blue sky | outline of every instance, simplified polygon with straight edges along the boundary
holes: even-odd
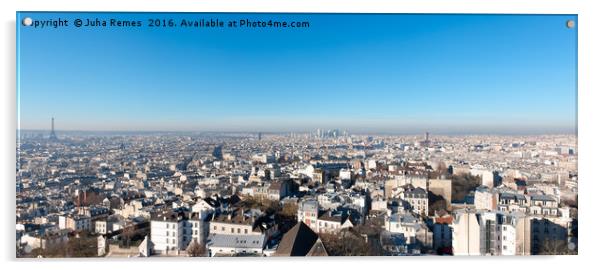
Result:
[[[58,130],[279,131],[304,131],[319,128],[338,128],[356,132],[417,133],[427,130],[442,133],[545,133],[574,132],[576,124],[576,28],[566,28],[566,21],[577,17],[570,15],[410,15],[292,14],[96,13],[18,13],[17,22],[27,16],[37,20],[62,18],[70,20],[70,27],[37,29],[18,24],[18,59],[20,127],[24,129],[49,129],[50,117],[55,116]],[[148,18],[173,18],[178,24],[181,19],[260,20],[309,21],[310,28],[225,28],[219,29],[177,28],[76,28],[71,24],[75,18],[126,19],[141,20],[145,26]]]

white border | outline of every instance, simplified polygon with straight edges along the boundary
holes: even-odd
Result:
[[[481,267],[495,269],[522,268],[561,268],[568,269],[582,266],[577,264],[598,265],[596,258],[600,248],[599,233],[595,229],[601,219],[596,207],[602,175],[596,170],[600,162],[602,136],[600,132],[602,108],[600,80],[602,73],[600,62],[600,51],[602,47],[599,36],[602,15],[594,0],[451,0],[375,0],[301,0],[297,1],[279,0],[252,1],[248,0],[223,1],[215,0],[102,0],[95,1],[59,0],[52,1],[35,0],[9,1],[0,1],[2,18],[1,25],[2,79],[3,87],[0,109],[2,124],[0,156],[1,183],[4,194],[2,202],[2,242],[0,248],[4,269],[37,268],[45,267],[69,269],[103,269],[131,267],[141,269],[166,269],[208,267],[215,269],[238,267],[258,269],[321,268],[354,269],[401,268],[414,267],[430,269],[435,267],[440,269]],[[16,121],[15,68],[15,13],[21,11],[152,11],[223,12],[294,12],[439,13],[495,13],[534,14],[578,14],[579,44],[579,84],[578,105],[579,127],[579,147],[580,199],[581,205],[579,255],[559,257],[465,258],[434,257],[430,258],[390,258],[384,257],[368,258],[350,257],[306,260],[302,258],[237,259],[185,260],[180,259],[78,260],[49,260],[43,261],[14,259],[14,201]]]

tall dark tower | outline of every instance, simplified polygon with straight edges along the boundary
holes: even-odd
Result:
[[[221,160],[223,159],[223,145],[219,145],[215,147],[212,154],[216,159]]]
[[[53,141],[59,140],[58,139],[55,133],[54,122],[54,117],[52,117],[51,120],[51,131],[49,139]]]
[[[429,132],[427,132],[425,133],[425,137],[424,141],[421,141],[420,144],[421,146],[425,146],[426,147],[430,146],[431,142],[430,140],[430,136]]]

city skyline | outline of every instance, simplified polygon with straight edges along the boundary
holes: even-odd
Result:
[[[334,128],[315,128],[312,130],[305,130],[301,129],[297,130],[269,131],[271,130],[179,130],[90,130],[66,129],[57,131],[70,135],[83,133],[95,135],[104,134],[132,134],[136,135],[143,134],[159,134],[163,133],[168,134],[187,134],[191,133],[206,134],[216,133],[233,134],[255,134],[257,133],[266,135],[271,134],[279,135],[294,134],[311,134],[321,131],[328,131],[335,130],[347,135],[400,135],[411,136],[429,134],[432,130],[410,130],[396,132],[392,131],[350,131],[346,129]],[[443,132],[438,132],[437,135],[448,136],[461,136],[484,135],[501,136],[558,135],[576,135],[576,131],[558,132],[489,132],[486,131],[476,132],[459,131],[455,132],[447,130]],[[51,119],[50,129],[18,129],[17,132],[24,132],[30,134],[39,134],[56,139],[56,133],[54,127],[54,116]]]
[[[224,20],[241,18],[310,21],[310,27],[301,29],[130,29],[99,28],[82,30],[74,27],[39,29],[19,27],[18,103],[19,129],[47,129],[50,116],[58,118],[57,130],[122,131],[245,131],[290,132],[310,131],[319,128],[338,128],[357,133],[421,133],[427,130],[437,133],[510,134],[576,133],[576,29],[566,28],[566,20],[577,20],[573,15],[421,15],[278,14],[171,14],[177,23],[180,19],[217,18]],[[68,13],[18,13],[20,17],[73,19],[79,15]],[[102,13],[99,18],[148,18],[152,14],[138,13]],[[48,48],[41,50],[35,44],[48,44]],[[57,30],[61,32],[61,39],[56,39]]]

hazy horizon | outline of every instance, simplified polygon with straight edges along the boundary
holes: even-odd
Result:
[[[344,129],[335,127],[335,128],[320,129],[324,131],[337,129],[342,132],[346,131],[352,135],[399,135],[403,136],[410,135],[423,135],[428,131],[431,135],[452,136],[490,135],[509,136],[528,136],[551,135],[572,135],[577,136],[576,130],[564,130],[536,131],[531,132],[525,131],[521,132],[501,131],[447,131],[427,130],[383,131],[365,131]],[[78,133],[95,134],[104,134],[117,133],[134,134],[139,133],[143,134],[162,133],[195,133],[200,134],[209,133],[254,134],[261,133],[265,135],[274,134],[280,135],[293,133],[298,134],[302,134],[315,133],[318,128],[310,130],[282,130],[278,131],[270,130],[237,130],[233,129],[227,130],[202,130],[198,129],[180,130],[170,130],[166,129],[162,130],[131,130],[94,130],[72,129],[55,129],[57,135],[65,134],[69,135]],[[50,128],[46,129],[17,129],[17,132],[26,133],[32,133],[46,135],[50,135]]]

